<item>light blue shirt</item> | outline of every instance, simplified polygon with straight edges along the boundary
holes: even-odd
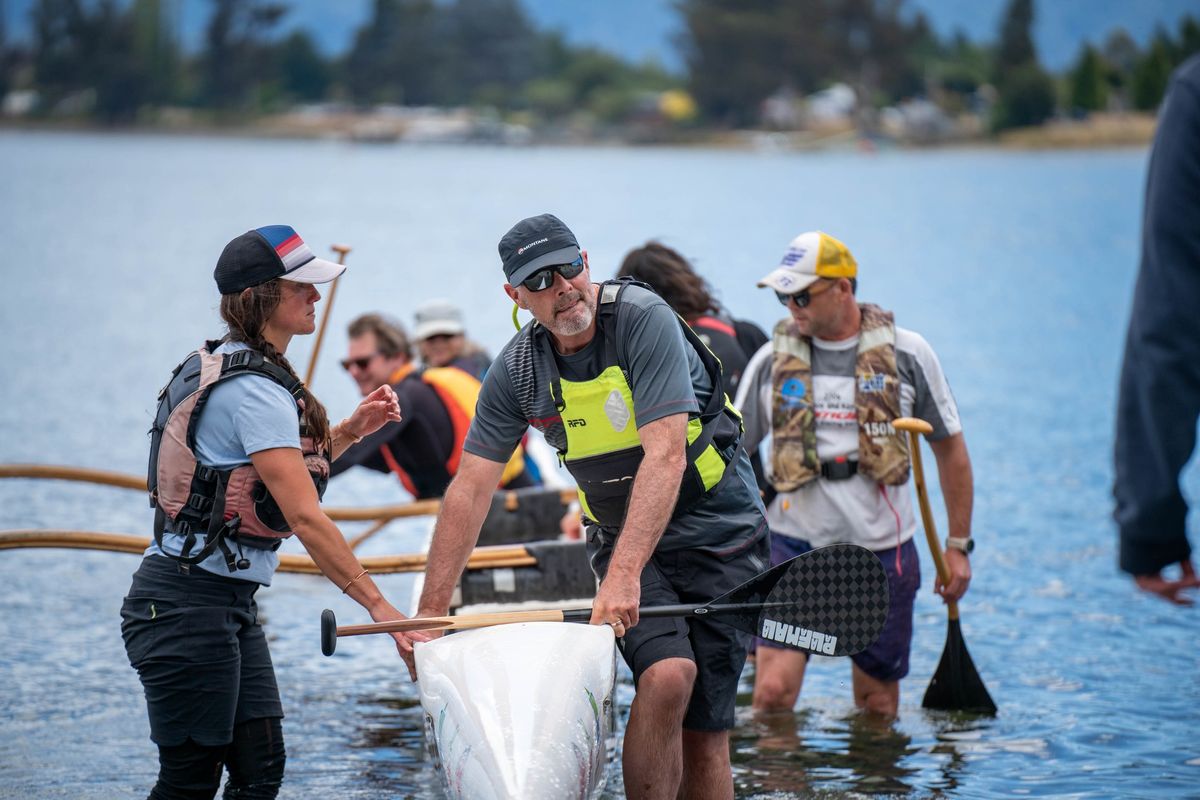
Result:
[[[200,463],[219,470],[227,470],[250,463],[250,454],[274,448],[300,448],[297,404],[288,392],[276,382],[263,376],[247,374],[224,381],[212,390],[197,425],[195,454]],[[276,552],[243,546],[240,555],[231,543],[235,556],[244,557],[251,562],[248,569],[229,572],[220,548],[194,567],[222,576],[269,585],[280,560]],[[157,554],[180,555],[185,537],[181,534],[163,533],[163,550],[153,540],[145,555]],[[226,342],[214,351],[221,354],[250,349],[243,342]],[[192,554],[202,549],[206,537],[198,532]]]

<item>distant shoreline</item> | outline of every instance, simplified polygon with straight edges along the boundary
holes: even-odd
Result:
[[[406,136],[401,132],[344,124],[305,124],[291,115],[269,116],[248,122],[220,124],[166,122],[153,124],[105,125],[84,121],[17,118],[0,118],[0,131],[97,134],[118,136],[147,135],[276,140],[339,141],[367,146],[417,145],[527,147],[627,147],[636,149],[670,147],[783,152],[830,152],[890,150],[929,150],[974,148],[1020,150],[1077,150],[1149,147],[1156,127],[1156,115],[1142,112],[1109,112],[1077,120],[1054,120],[1039,126],[1009,130],[997,135],[948,138],[934,141],[913,141],[874,136],[850,128],[833,132],[693,129],[684,131],[611,130],[599,135],[531,131],[518,141],[459,134]]]

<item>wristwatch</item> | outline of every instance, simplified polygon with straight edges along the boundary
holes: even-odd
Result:
[[[970,537],[947,537],[945,544],[946,549],[953,549],[958,550],[968,555],[973,552],[975,545],[974,539]]]

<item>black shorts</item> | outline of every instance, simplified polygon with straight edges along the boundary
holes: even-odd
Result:
[[[258,718],[284,716],[266,639],[258,620],[254,596],[259,584],[218,576],[193,567],[189,575],[181,574],[174,561],[159,555],[144,558],[121,609],[122,632],[129,661],[137,671],[144,688],[153,742],[163,746],[179,746],[189,738],[203,746],[222,746],[232,741],[234,725]]]
[[[687,658],[696,664],[697,676],[682,727],[697,731],[723,731],[733,727],[737,689],[751,636],[715,619],[674,617],[642,619],[617,642],[623,657],[633,673],[635,684],[646,669],[656,662],[673,657]],[[769,560],[769,539],[764,536],[753,541],[743,549],[730,555],[717,555],[703,550],[682,550],[663,553],[655,552],[641,575],[641,606],[704,603],[752,578],[766,568]],[[614,542],[593,528],[588,536],[588,550],[593,570],[601,580],[607,570]]]

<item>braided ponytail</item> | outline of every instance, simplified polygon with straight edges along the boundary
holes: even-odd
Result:
[[[242,342],[263,355],[265,359],[285,369],[299,381],[299,377],[285,356],[263,337],[262,333],[269,318],[281,301],[282,295],[279,278],[235,293],[222,295],[220,313],[228,328],[227,340]],[[328,451],[331,446],[330,428],[326,409],[314,395],[305,386],[303,396],[303,406],[302,418],[307,435],[311,437],[320,451]]]

